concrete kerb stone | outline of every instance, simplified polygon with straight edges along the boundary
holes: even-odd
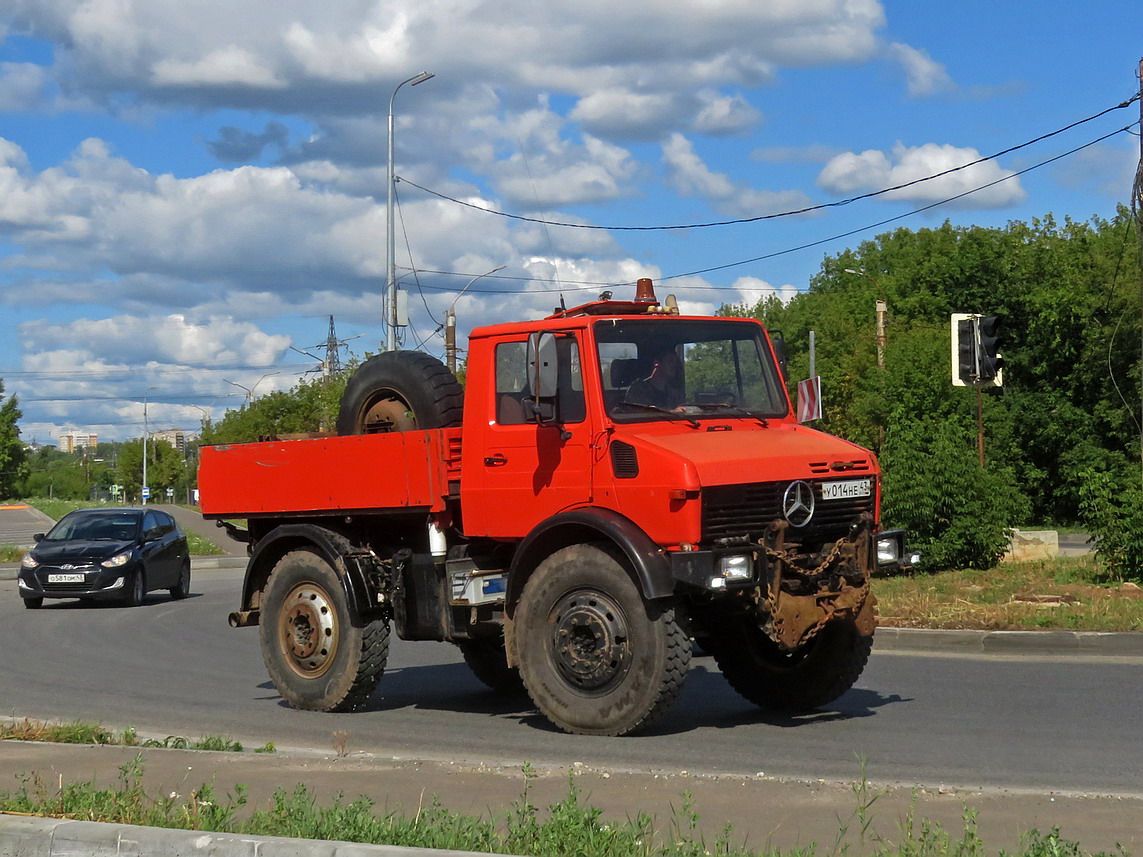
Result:
[[[207,857],[477,857],[474,852],[450,851],[396,846],[180,830],[119,824],[0,814],[0,853],[10,857],[149,857],[153,855],[203,855]]]
[[[1117,657],[1143,658],[1143,633],[1133,632],[1007,631],[917,629],[881,627],[876,630],[874,652],[926,653],[956,655],[998,655]]]

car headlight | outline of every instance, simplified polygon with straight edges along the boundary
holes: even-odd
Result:
[[[33,569],[39,566],[40,564],[29,551],[22,559],[21,566],[25,569]]]
[[[101,565],[106,568],[114,568],[122,566],[128,562],[131,558],[131,553],[127,550],[101,562]]]

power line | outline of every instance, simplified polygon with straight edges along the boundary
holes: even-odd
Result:
[[[1141,97],[1138,92],[1125,101],[1090,116],[995,153],[943,171],[896,185],[831,202],[818,204],[797,209],[743,218],[687,224],[634,226],[588,224],[549,220],[504,212],[461,200],[422,186],[401,176],[395,177],[395,181],[402,181],[428,194],[449,202],[489,214],[524,222],[579,229],[614,231],[664,231],[698,229],[745,224],[806,214],[847,205],[907,188],[955,173],[1020,150],[1099,118],[1113,111],[1128,107]]]

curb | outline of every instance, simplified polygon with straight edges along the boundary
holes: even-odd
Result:
[[[101,857],[105,855],[122,855],[126,857],[148,857],[159,854],[184,855],[202,854],[211,857],[298,857],[305,854],[320,857],[476,857],[477,853],[411,847],[180,830],[119,824],[0,814],[0,853],[13,857]],[[482,853],[479,857],[498,857]]]
[[[247,557],[217,556],[191,556],[191,565],[192,571],[231,569],[244,569],[247,564]],[[0,564],[0,581],[15,580],[18,574],[20,567],[18,563]]]
[[[876,631],[873,651],[954,655],[993,655],[997,656],[1040,655],[1143,658],[1143,633],[1133,632],[1006,631],[915,629],[881,626]]]

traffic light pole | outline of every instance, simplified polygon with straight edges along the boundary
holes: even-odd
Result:
[[[983,470],[985,466],[983,417],[982,404],[983,398],[982,389],[978,386],[976,389],[977,409],[978,441],[979,466]]]

